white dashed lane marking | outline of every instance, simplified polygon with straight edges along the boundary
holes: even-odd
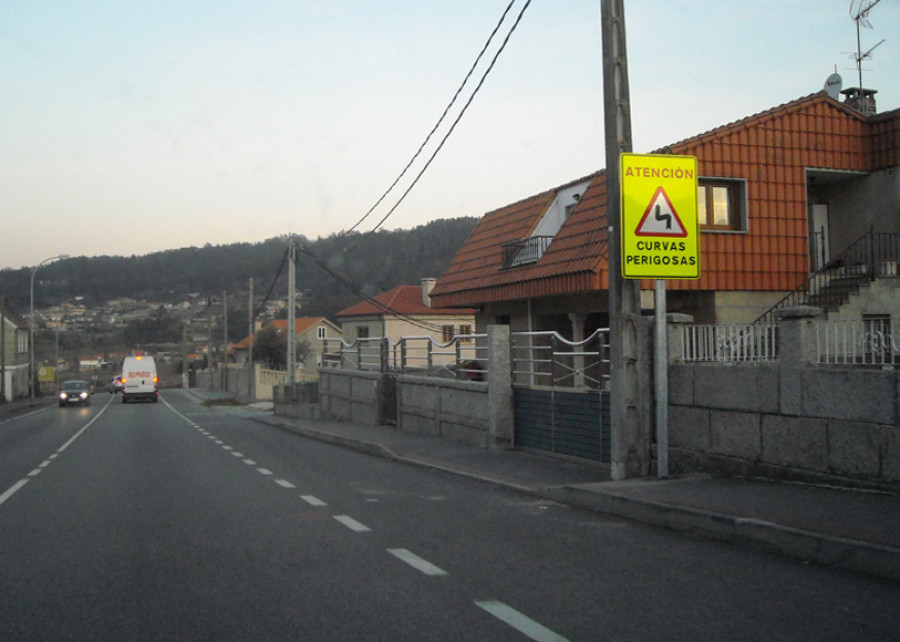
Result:
[[[335,515],[334,519],[352,530],[356,532],[369,532],[371,529],[350,517],[346,515]]]
[[[296,486],[292,483],[286,480],[282,479],[275,480],[275,484],[276,483],[280,486],[290,489],[296,488]]]
[[[447,575],[447,572],[411,552],[407,549],[399,548],[401,549],[387,549],[388,552],[417,570],[429,576],[436,576]]]
[[[505,604],[498,601],[475,601],[476,605],[520,632],[532,640],[539,642],[568,642],[568,640]]]
[[[311,505],[319,507],[328,505],[326,503],[314,496],[310,495],[301,495],[300,497],[306,502]]]

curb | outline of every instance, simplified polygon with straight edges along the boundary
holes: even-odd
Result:
[[[421,467],[429,468],[502,487],[512,491],[591,511],[713,540],[756,548],[824,566],[861,573],[889,580],[900,581],[900,549],[868,542],[789,527],[760,519],[740,517],[644,499],[639,499],[611,491],[587,490],[578,486],[562,486],[542,489],[525,486],[508,480],[462,470],[422,459],[403,456],[382,445],[301,427],[274,417],[252,417],[256,421],[323,442]]]
[[[697,535],[710,539],[752,547],[825,566],[862,573],[900,582],[900,549],[868,542],[790,527],[760,519],[740,517],[648,500],[641,500],[608,491],[589,491],[572,486],[546,490],[544,496],[559,502],[597,512],[615,516],[670,530]]]

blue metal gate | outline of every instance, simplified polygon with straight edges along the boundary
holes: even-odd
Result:
[[[514,440],[515,446],[609,463],[610,459],[609,378],[609,329],[600,329],[581,341],[569,341],[552,331],[513,333],[514,419]]]
[[[577,391],[566,391],[514,386],[515,446],[587,459],[606,463],[610,462],[609,392],[593,390]]]

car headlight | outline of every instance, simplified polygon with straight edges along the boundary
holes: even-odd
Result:
[[[79,394],[80,398],[85,399],[88,397],[88,392],[83,392]]]
[[[60,395],[59,394],[61,400],[65,400],[67,399],[67,395],[65,392],[61,392]]]

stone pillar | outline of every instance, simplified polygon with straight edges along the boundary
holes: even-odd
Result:
[[[681,326],[687,324],[693,323],[694,317],[690,315],[678,313],[670,313],[666,315],[667,325],[667,335],[668,361],[670,364],[679,363],[683,363],[684,347],[684,339]]]
[[[818,356],[814,319],[823,313],[820,308],[809,306],[798,306],[775,311],[778,327],[778,357],[780,410],[785,415],[801,415],[803,407],[803,369],[808,366],[817,362]]]
[[[489,448],[507,449],[513,446],[514,429],[513,410],[511,341],[509,325],[489,325],[487,329],[488,379],[488,400],[489,412],[487,438]]]

